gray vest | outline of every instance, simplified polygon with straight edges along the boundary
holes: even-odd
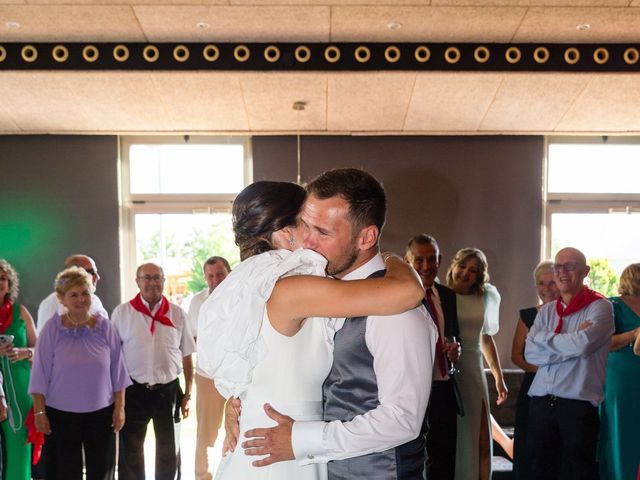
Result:
[[[336,334],[334,340],[334,360],[332,368],[323,385],[324,407],[324,421],[338,420],[348,421],[379,406],[377,382],[373,366],[373,357],[366,346],[365,337],[367,316],[346,319],[343,327]],[[424,438],[420,435],[417,439],[395,448],[354,458],[328,462],[329,480],[353,480],[357,479],[378,480],[412,479],[421,480],[424,461]],[[384,271],[374,272],[370,277],[384,276]]]

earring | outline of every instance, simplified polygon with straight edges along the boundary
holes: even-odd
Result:
[[[294,237],[292,236],[290,236],[288,241],[289,241],[290,246],[293,247],[295,245],[296,241]]]

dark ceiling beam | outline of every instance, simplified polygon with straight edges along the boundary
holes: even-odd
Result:
[[[105,70],[128,71],[266,71],[300,72],[309,71],[335,72],[340,71],[434,71],[503,72],[640,72],[640,44],[561,44],[431,43],[167,43],[39,43],[26,43],[0,43],[0,71],[23,70],[98,71]]]

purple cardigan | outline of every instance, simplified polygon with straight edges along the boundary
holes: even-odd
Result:
[[[124,364],[120,337],[109,320],[99,316],[95,328],[85,326],[77,328],[65,328],[59,315],[55,314],[45,325],[37,341],[33,361],[29,390],[29,394],[41,394],[45,397],[46,405],[63,411],[80,413],[97,411],[114,403],[114,393],[127,387],[132,383]]]

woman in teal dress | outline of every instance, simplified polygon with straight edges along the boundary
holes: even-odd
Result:
[[[25,307],[15,303],[19,285],[17,273],[6,260],[0,259],[0,334],[13,336],[13,342],[0,343],[0,368],[2,372],[5,396],[8,406],[7,419],[0,424],[3,448],[3,468],[2,479],[7,480],[29,480],[31,476],[31,447],[27,442],[27,416],[33,403],[27,392],[30,376],[30,363],[36,339],[35,325],[31,316]]]
[[[601,424],[598,456],[601,480],[626,480],[636,478],[640,462],[640,451],[638,437],[640,429],[640,417],[635,413],[640,402],[640,357],[635,356],[632,347],[640,333],[640,263],[635,263],[625,268],[620,278],[619,292],[620,296],[611,298],[614,310],[616,333],[612,336],[611,351],[609,355],[605,383],[605,398],[600,407]]]

